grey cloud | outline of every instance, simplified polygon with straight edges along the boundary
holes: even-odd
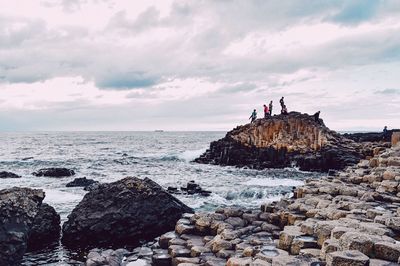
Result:
[[[400,94],[400,89],[390,88],[385,88],[387,89],[379,90],[375,91],[375,94],[390,95],[395,95]]]

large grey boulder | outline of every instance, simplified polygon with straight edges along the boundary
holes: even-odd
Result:
[[[156,183],[147,178],[143,180],[135,177],[128,177],[118,181],[107,184],[101,184],[85,195],[83,199],[74,209],[63,226],[63,235],[62,242],[69,247],[89,247],[93,246],[100,247],[112,246],[117,247],[122,247],[126,245],[138,245],[140,241],[148,240],[174,229],[176,223],[183,213],[193,212],[193,210],[168,193]]]

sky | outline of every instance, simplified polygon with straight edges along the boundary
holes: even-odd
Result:
[[[327,126],[337,131],[358,130],[381,130],[386,125],[390,128],[400,128],[400,0],[305,0],[301,1],[281,0],[161,0],[0,0],[0,131],[157,130],[230,130],[238,125],[247,123],[251,112],[255,107],[261,117],[263,104],[274,101],[273,113],[279,113],[279,98],[284,95],[288,110],[312,114],[319,110]]]

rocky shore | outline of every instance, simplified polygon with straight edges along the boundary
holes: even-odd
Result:
[[[307,180],[304,185],[295,189],[293,198],[286,198],[264,205],[258,210],[245,210],[237,208],[219,209],[212,213],[184,214],[176,224],[175,230],[164,234],[146,247],[141,247],[131,251],[125,250],[94,250],[88,255],[87,265],[179,265],[183,266],[206,265],[228,265],[232,266],[259,265],[367,265],[376,266],[400,264],[400,143],[391,148],[375,148],[373,156],[332,176]]]
[[[217,141],[212,142],[209,149],[194,162],[202,163],[254,168],[258,169],[291,167],[296,166],[305,171],[320,171],[325,172],[344,169],[346,166],[353,165],[366,156],[370,156],[374,147],[389,144],[384,142],[356,142],[337,133],[326,127],[321,118],[317,121],[311,115],[292,112],[287,115],[277,115],[264,119],[259,119],[252,123],[238,127],[227,133],[225,137]]]

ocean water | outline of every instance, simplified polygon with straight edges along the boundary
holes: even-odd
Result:
[[[212,192],[210,198],[197,195],[176,195],[180,200],[196,210],[212,210],[220,206],[240,206],[250,208],[258,208],[263,203],[279,199],[284,196],[290,196],[292,187],[301,185],[306,178],[320,176],[318,173],[301,172],[296,169],[279,169],[257,170],[197,164],[190,162],[204,152],[211,142],[224,136],[225,132],[29,132],[1,133],[0,170],[13,172],[23,177],[19,179],[0,179],[0,189],[16,186],[44,189],[46,195],[45,202],[53,206],[61,216],[62,221],[66,220],[67,216],[87,192],[80,188],[68,188],[64,185],[78,177],[85,177],[104,182],[112,182],[127,176],[148,177],[155,181],[165,188],[169,186],[185,186],[188,181],[193,180],[203,188]],[[65,265],[74,255],[59,244],[47,250],[25,254],[23,265]],[[31,173],[44,167],[65,167],[75,170],[76,176],[63,178],[35,177]]]

